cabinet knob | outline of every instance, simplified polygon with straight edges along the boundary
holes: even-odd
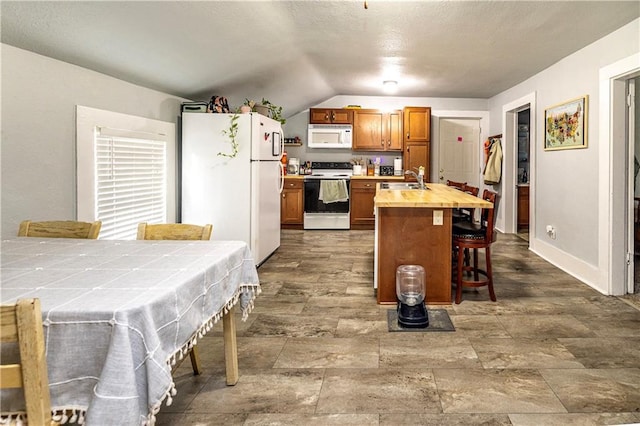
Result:
[[[406,137],[408,139],[410,139],[410,135],[409,132],[407,132]]]
[[[329,121],[330,120],[329,115],[327,112],[325,115],[325,121]]]
[[[368,187],[371,187],[371,184],[368,183],[364,186]]]
[[[333,121],[335,121],[335,113],[332,112],[331,119]]]

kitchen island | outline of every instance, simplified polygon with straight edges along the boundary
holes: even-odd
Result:
[[[397,267],[401,265],[412,264],[424,266],[426,276],[426,303],[431,304],[451,304],[451,272],[452,208],[493,208],[492,204],[479,198],[442,184],[426,183],[426,189],[382,189],[381,184],[377,184],[374,204],[375,213],[374,286],[377,290],[377,300],[379,304],[396,304],[395,276]]]

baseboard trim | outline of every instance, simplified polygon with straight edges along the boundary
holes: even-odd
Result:
[[[607,295],[606,289],[599,288],[597,280],[600,273],[598,267],[587,263],[580,259],[561,250],[556,247],[538,239],[534,238],[530,235],[530,242],[529,249],[537,255],[549,262],[560,269],[584,283],[602,294]]]

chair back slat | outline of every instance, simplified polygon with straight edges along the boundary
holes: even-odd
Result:
[[[137,240],[209,240],[212,232],[212,225],[208,224],[203,226],[187,224],[154,224],[140,223],[138,226]]]
[[[24,220],[19,227],[18,236],[29,237],[52,238],[67,238],[90,239],[97,239],[101,228],[101,221],[90,222],[72,221],[47,221],[33,222],[29,220]]]

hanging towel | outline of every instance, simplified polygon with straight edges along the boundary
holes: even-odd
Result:
[[[500,139],[494,139],[491,144],[489,155],[485,168],[484,173],[484,183],[490,185],[498,184],[501,179],[502,161],[502,157],[503,157],[501,148]]]
[[[319,200],[325,203],[341,202],[348,201],[348,190],[346,180],[320,180]]]

